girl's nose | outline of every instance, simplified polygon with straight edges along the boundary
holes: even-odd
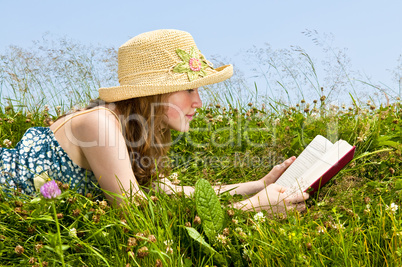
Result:
[[[194,90],[196,90],[196,94],[194,94],[194,97],[192,107],[197,108],[201,108],[202,106],[202,101],[199,94],[198,89],[198,88]]]

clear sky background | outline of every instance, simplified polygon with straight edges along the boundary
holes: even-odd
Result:
[[[288,48],[292,45],[298,45],[305,49],[311,57],[319,59],[321,48],[315,45],[313,41],[302,33],[306,29],[315,30],[322,34],[333,34],[334,39],[330,46],[348,49],[347,54],[351,60],[352,68],[361,72],[372,78],[374,83],[383,83],[395,89],[399,86],[392,79],[390,71],[397,67],[399,58],[402,53],[402,1],[344,0],[329,1],[271,0],[260,1],[248,0],[233,0],[229,1],[217,0],[187,1],[143,0],[139,1],[71,0],[67,1],[45,0],[30,0],[20,1],[0,0],[0,54],[10,45],[29,47],[33,40],[38,40],[47,32],[53,35],[70,38],[84,44],[101,44],[118,47],[130,38],[143,32],[163,28],[171,28],[185,30],[192,34],[198,46],[206,56],[217,54],[231,59],[240,51],[268,43],[275,49]],[[237,68],[248,68],[241,64],[237,64]]]

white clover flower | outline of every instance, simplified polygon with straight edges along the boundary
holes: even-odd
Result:
[[[171,247],[172,243],[173,245],[173,240],[165,240],[164,243],[166,246],[166,253],[173,254],[173,249]]]
[[[262,212],[259,212],[254,215],[254,220],[256,220],[258,222],[265,222],[265,217]]]
[[[70,230],[69,228],[69,236],[72,237],[77,237],[77,230],[75,228],[71,228]]]
[[[223,244],[224,245],[228,244],[227,243],[227,237],[221,234],[218,234],[217,237],[217,241]]]
[[[338,223],[334,224],[333,225],[334,228],[340,230],[341,230],[345,229],[344,224],[344,222],[342,225],[339,221]]]
[[[239,232],[243,232],[243,229],[239,227],[238,227],[234,229],[236,230],[234,231]]]
[[[396,203],[391,203],[390,206],[386,205],[386,210],[393,214],[395,214],[395,213],[398,209],[398,205],[394,204]]]
[[[172,179],[177,179],[178,177],[178,173],[176,172],[174,173],[173,173],[168,177]]]
[[[163,243],[167,246],[169,246],[173,244],[173,240],[165,240]]]

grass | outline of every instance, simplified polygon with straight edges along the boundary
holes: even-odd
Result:
[[[221,103],[201,109],[192,122],[192,131],[180,137],[180,133],[174,132],[173,137],[179,140],[170,150],[171,166],[182,185],[193,185],[202,178],[212,183],[233,183],[259,179],[285,158],[299,154],[307,143],[319,133],[333,140],[341,138],[356,146],[355,158],[319,192],[307,200],[308,208],[304,213],[292,212],[274,217],[264,216],[255,212],[245,212],[231,208],[229,204],[242,198],[221,193],[217,198],[224,215],[221,229],[212,237],[207,231],[200,205],[194,197],[189,198],[179,194],[170,196],[151,191],[148,202],[132,203],[126,208],[111,208],[103,201],[91,195],[83,196],[68,189],[54,202],[60,228],[60,236],[58,235],[51,202],[43,200],[38,196],[26,196],[15,192],[11,194],[1,193],[0,208],[0,262],[5,266],[60,266],[63,258],[66,266],[277,266],[311,265],[316,266],[400,266],[402,262],[402,233],[400,205],[402,196],[401,151],[401,101],[385,106],[364,106],[338,107],[326,105],[324,100],[309,104],[302,101],[297,106],[271,110],[251,104],[240,109],[233,108],[228,104]],[[4,146],[16,144],[28,127],[45,126],[54,118],[47,109],[28,115],[22,108],[9,106],[0,110],[0,140]],[[59,236],[64,250],[59,250]]]
[[[353,106],[339,106],[329,105],[335,90],[349,84],[341,79],[347,70],[341,64],[347,60],[337,57],[330,71],[329,91],[321,90],[314,63],[303,50],[292,53],[266,53],[262,50],[249,59],[263,65],[267,62],[274,73],[261,69],[272,95],[264,97],[256,87],[245,92],[245,80],[229,80],[204,90],[211,103],[200,110],[191,123],[191,131],[185,134],[172,132],[174,143],[169,153],[173,177],[183,185],[197,185],[198,196],[205,195],[211,201],[204,201],[199,197],[186,197],[181,194],[169,196],[150,191],[147,202],[131,201],[123,208],[111,208],[100,196],[80,195],[61,184],[63,195],[52,201],[45,200],[39,196],[25,196],[16,191],[11,193],[0,190],[0,266],[268,266],[402,266],[402,233],[401,218],[402,180],[401,166],[402,136],[401,130],[402,116],[400,99],[393,97],[383,105],[352,98]],[[76,104],[83,104],[96,94],[98,88],[116,85],[116,52],[114,48],[86,47],[65,39],[55,43],[45,38],[30,50],[13,47],[4,55],[0,55],[0,144],[4,147],[14,147],[29,127],[49,125],[59,115]],[[264,212],[245,212],[231,208],[231,203],[241,200],[241,196],[211,194],[209,184],[244,182],[261,178],[274,166],[288,157],[299,154],[318,133],[333,141],[343,139],[356,146],[355,158],[324,187],[307,201],[307,209],[304,213],[290,212],[273,217]],[[279,100],[287,98],[291,104],[296,94],[308,97],[309,88],[315,90],[319,99],[310,103],[302,100],[292,106],[284,104]],[[275,99],[278,93],[274,87],[277,82],[286,94]],[[266,59],[264,54],[276,56]]]

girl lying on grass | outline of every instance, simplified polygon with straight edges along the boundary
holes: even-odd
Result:
[[[1,149],[2,169],[0,180],[2,184],[29,194],[34,193],[43,182],[46,175],[68,185],[80,193],[102,193],[100,189],[120,195],[129,193],[145,197],[139,186],[151,187],[170,193],[182,191],[189,196],[194,190],[193,186],[174,186],[166,178],[152,183],[151,178],[156,176],[156,170],[167,153],[171,140],[170,129],[186,133],[189,129],[189,124],[197,109],[203,107],[198,91],[199,87],[223,81],[231,77],[233,72],[232,65],[227,65],[214,69],[197,48],[192,36],[188,33],[176,30],[157,30],[139,35],[131,39],[120,47],[118,53],[118,74],[120,86],[99,89],[99,99],[90,103],[87,108],[62,116],[49,127],[36,127],[28,129],[21,140],[14,149]],[[274,183],[283,172],[296,159],[292,157],[276,167],[260,180],[216,187],[216,191],[222,192],[230,190],[230,194],[255,195],[233,205],[237,208],[247,210],[265,210],[284,213],[285,209],[305,210],[304,200],[310,197],[305,193],[288,195],[285,188]],[[108,199],[114,202],[114,196],[106,193]]]

